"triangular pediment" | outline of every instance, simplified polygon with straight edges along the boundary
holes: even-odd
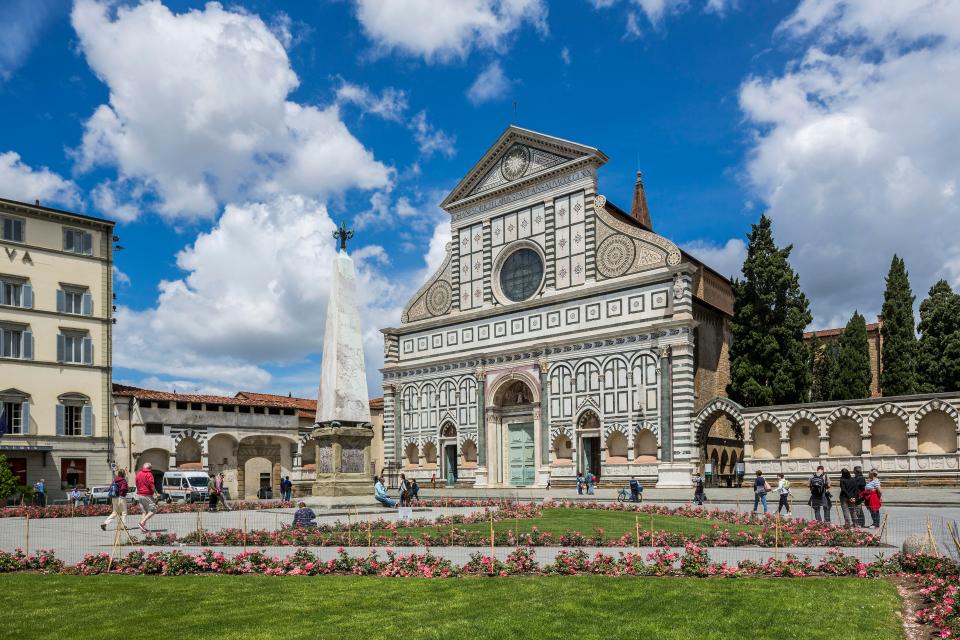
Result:
[[[467,201],[472,202],[490,195],[525,185],[551,171],[586,162],[594,162],[598,166],[606,163],[607,157],[598,149],[511,125],[480,159],[441,204],[442,208],[454,208]]]

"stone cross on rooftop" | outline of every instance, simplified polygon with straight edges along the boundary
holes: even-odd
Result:
[[[338,230],[333,233],[334,239],[338,240],[340,245],[339,247],[341,251],[346,251],[346,242],[354,237],[354,231],[347,229],[344,222],[341,222]]]

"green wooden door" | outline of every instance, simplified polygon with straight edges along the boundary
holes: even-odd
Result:
[[[532,423],[509,425],[509,451],[510,485],[532,485],[535,480],[534,455],[534,428]]]

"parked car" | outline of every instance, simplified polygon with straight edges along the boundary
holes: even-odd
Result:
[[[91,487],[89,497],[90,504],[109,504],[110,502],[109,492],[110,488],[109,486],[99,486]]]
[[[190,502],[204,501],[208,499],[208,488],[209,476],[203,471],[169,471],[164,474],[160,489],[161,498],[168,502],[179,500]]]

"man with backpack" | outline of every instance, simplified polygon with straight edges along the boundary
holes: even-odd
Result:
[[[824,468],[821,464],[809,481],[810,497],[809,505],[813,508],[815,520],[817,521],[830,523],[831,519],[830,512],[830,483],[828,478],[824,472]]]

